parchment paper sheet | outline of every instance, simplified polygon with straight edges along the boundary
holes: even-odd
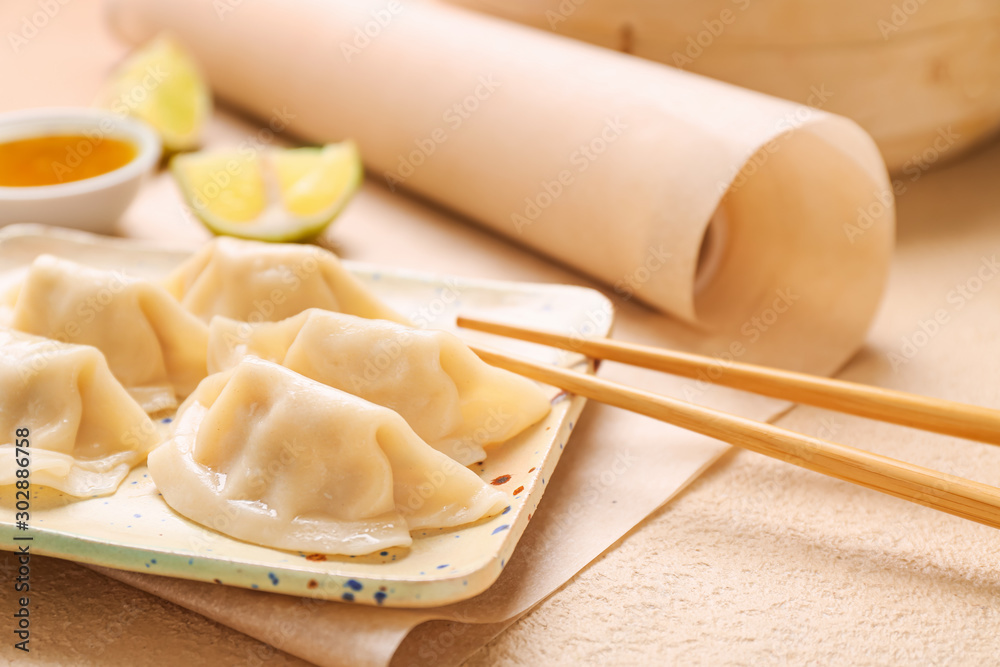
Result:
[[[621,338],[721,355],[763,361],[822,372],[832,372],[857,348],[880,295],[891,245],[893,209],[877,154],[866,137],[846,121],[621,57],[436,7],[409,5],[350,68],[345,68],[338,35],[354,40],[352,17],[367,22],[372,4],[246,2],[220,19],[206,2],[121,4],[117,21],[137,37],[169,24],[203,59],[221,95],[265,116],[286,108],[295,132],[328,138],[354,135],[377,178],[438,127],[450,105],[463,102],[493,70],[502,84],[402,185],[607,282],[618,303],[618,332]],[[727,448],[719,443],[594,404],[587,411],[522,544],[498,585],[476,600],[433,611],[366,610],[336,603],[319,604],[226,588],[123,574],[133,583],[319,664],[385,664],[410,628],[432,616],[462,623],[422,628],[395,658],[405,664],[448,664],[501,629],[506,620],[541,600],[673,495]],[[587,283],[578,276],[371,184],[327,237],[348,257],[480,276]],[[678,380],[606,363],[603,376],[758,418],[773,418],[786,405],[713,389],[703,382]],[[181,213],[172,184],[160,177],[129,214],[122,230],[126,235],[201,242],[205,232]],[[512,218],[571,162],[578,147],[599,137],[618,114],[628,126],[566,188],[533,223],[511,233]],[[716,278],[695,297],[695,274],[705,230],[716,219]],[[235,145],[257,131],[218,125],[211,143]],[[630,298],[633,292],[676,316],[656,315]],[[735,178],[737,185],[719,213],[719,198]],[[698,318],[708,335],[677,323]],[[851,237],[844,225],[858,225],[860,208],[863,234]],[[441,48],[460,39],[458,51]]]
[[[219,95],[265,120],[290,110],[289,130],[319,142],[353,137],[369,169],[394,187],[408,189],[679,318],[715,332],[701,339],[710,350],[738,335],[752,316],[795,299],[789,316],[776,318],[743,358],[825,373],[833,371],[856,349],[880,296],[893,237],[894,207],[883,163],[871,139],[851,121],[642,60],[431,2],[258,0],[227,11],[198,0],[118,0],[112,4],[111,23],[130,41],[143,41],[167,29],[194,51]],[[814,102],[819,108],[835,94],[818,83]]]

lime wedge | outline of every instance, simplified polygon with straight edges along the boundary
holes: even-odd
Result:
[[[211,95],[197,64],[181,45],[166,35],[161,35],[133,53],[117,67],[97,98],[97,105],[123,115],[130,115],[145,121],[160,133],[165,153],[171,153],[198,148],[202,132],[212,109]]]
[[[306,240],[319,234],[333,221],[360,186],[363,170],[358,152],[352,141],[318,147],[251,151],[230,149],[181,154],[172,159],[170,168],[191,211],[214,233],[264,241],[287,242]]]

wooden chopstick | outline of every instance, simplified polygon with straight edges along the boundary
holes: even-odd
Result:
[[[1000,489],[858,449],[806,436],[774,426],[625,386],[593,376],[518,358],[470,345],[477,355],[490,364],[591,399],[635,412],[811,470],[996,528],[1000,528]]]
[[[463,317],[458,317],[458,326],[569,350],[594,358],[621,362],[763,395],[928,431],[1000,445],[1000,411],[987,408],[828,378],[737,362],[723,364],[714,358],[607,339],[583,340],[543,330]]]

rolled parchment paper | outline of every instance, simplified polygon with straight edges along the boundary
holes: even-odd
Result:
[[[834,371],[859,345],[880,299],[892,246],[895,208],[884,166],[872,140],[855,123],[819,110],[836,92],[815,81],[808,108],[666,67],[433,2],[262,0],[252,2],[187,0],[120,0],[112,6],[112,22],[122,36],[139,43],[166,29],[194,51],[219,97],[313,142],[355,139],[369,171],[394,189],[419,194],[605,283],[623,298],[635,297],[703,330],[698,347],[724,358],[761,362],[821,373]]]

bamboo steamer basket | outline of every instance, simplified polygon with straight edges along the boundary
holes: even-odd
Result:
[[[652,60],[850,117],[873,135],[891,171],[913,177],[938,162],[954,157],[994,134],[1000,126],[1000,3],[995,0],[825,0],[813,3],[796,0],[448,0],[455,4]]]

